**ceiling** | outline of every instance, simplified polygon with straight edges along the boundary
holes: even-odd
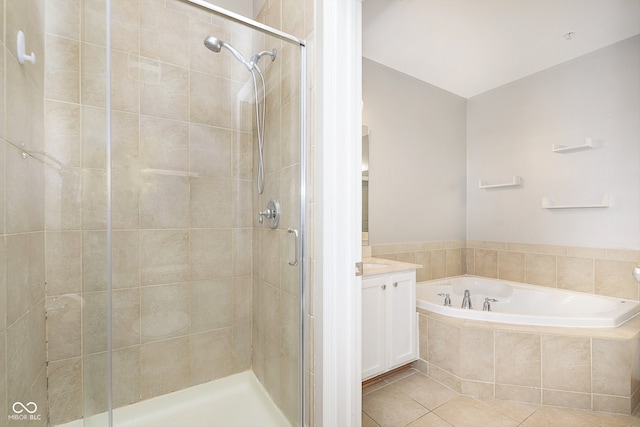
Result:
[[[363,56],[391,68],[463,97],[468,98],[640,33],[640,0],[363,0]],[[569,41],[564,35],[570,32],[574,33]]]

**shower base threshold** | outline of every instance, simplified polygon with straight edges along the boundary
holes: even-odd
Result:
[[[251,370],[220,379],[132,404],[113,411],[114,427],[174,427],[178,426],[201,427],[291,427],[290,423],[269,397],[266,391]],[[57,427],[107,427],[108,417],[106,412],[60,425]]]

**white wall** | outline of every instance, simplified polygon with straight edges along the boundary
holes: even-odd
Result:
[[[640,249],[640,35],[626,40],[469,99],[468,103],[467,154],[468,164],[467,239],[480,240],[596,247]],[[598,204],[605,193],[611,194],[611,208],[549,210],[541,208],[541,197],[550,196],[559,204]],[[521,188],[485,190],[478,189],[479,178],[493,183],[509,181],[513,175],[523,176],[524,184]],[[598,148],[564,154],[552,153],[552,144],[574,146],[583,144],[586,137],[592,137]]]
[[[462,98],[369,60],[363,57],[363,124],[370,126],[369,237],[370,244],[448,240],[461,240],[465,238],[466,181],[466,100]]]

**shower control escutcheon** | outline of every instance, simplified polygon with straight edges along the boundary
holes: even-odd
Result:
[[[267,210],[259,212],[259,222],[261,225],[266,218],[267,225],[271,228],[275,230],[278,226],[280,217],[280,207],[279,202],[275,199],[271,199],[267,204]]]

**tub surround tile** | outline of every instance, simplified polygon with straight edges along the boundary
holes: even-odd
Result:
[[[591,340],[586,337],[541,336],[542,368],[542,386],[546,389],[562,390],[576,392],[591,393]],[[582,406],[577,406],[583,409],[589,409]]]
[[[509,385],[497,384],[496,382],[495,389],[495,398],[501,400],[523,402],[533,404],[542,404],[541,389],[536,387],[526,387]]]
[[[592,395],[589,393],[579,393],[554,390],[543,389],[542,394],[542,404],[550,406],[568,407],[587,410],[591,410],[591,405]]]
[[[595,294],[594,283],[594,260],[591,258],[583,258],[559,256],[557,259],[557,287],[568,290]]]
[[[637,263],[626,261],[595,260],[595,294],[604,295],[637,300],[638,298],[639,286],[630,273],[636,267]]]
[[[593,393],[617,396],[622,396],[629,397],[631,394],[631,369],[632,365],[631,356],[632,355],[631,342],[627,340],[592,339],[593,365],[592,370],[593,379],[592,381]]]
[[[515,333],[498,331],[495,335],[495,339],[496,365],[500,367],[496,371],[495,380],[497,384],[537,387],[541,387],[541,377],[540,336],[535,334]]]
[[[498,278],[498,260],[497,251],[493,250],[477,249],[475,251],[475,274],[481,276],[485,277]]]
[[[525,282],[527,283],[544,286],[556,287],[556,257],[552,255],[532,254],[527,253],[525,256]]]
[[[498,254],[498,278],[504,280],[522,282],[524,282],[525,276],[524,253],[500,251]]]

